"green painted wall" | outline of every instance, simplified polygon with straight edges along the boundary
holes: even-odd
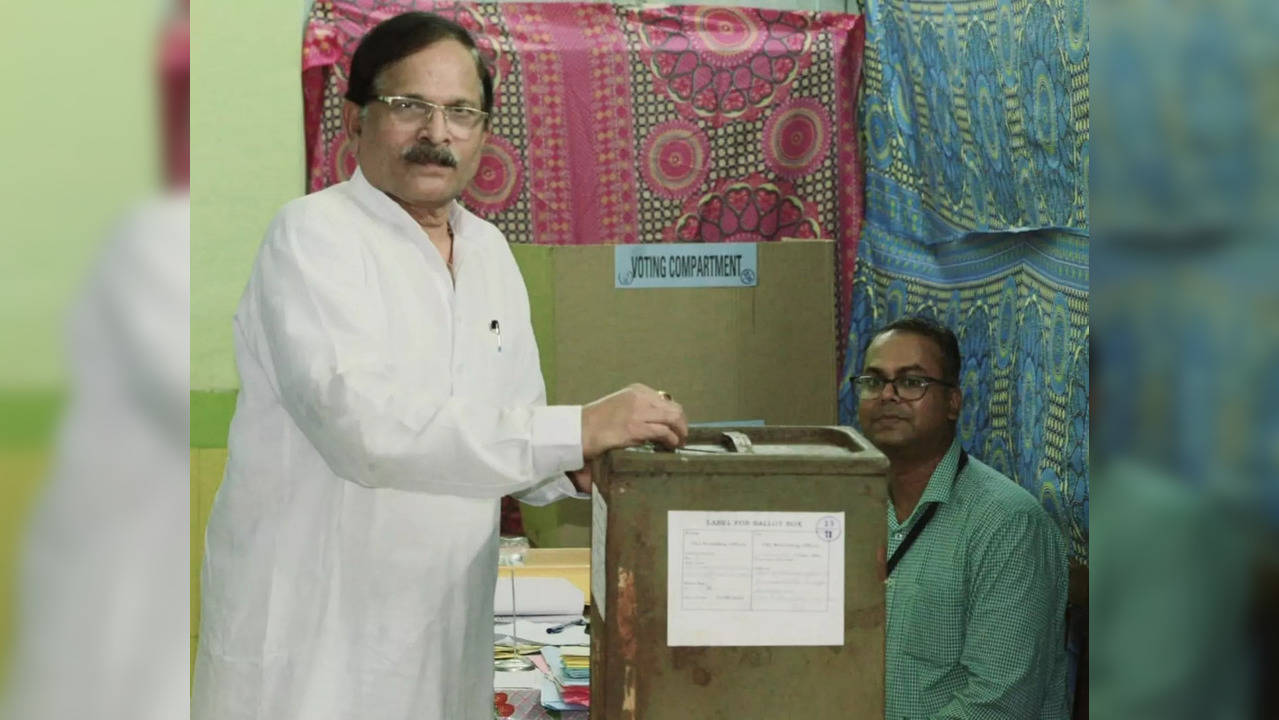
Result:
[[[65,381],[61,356],[67,305],[80,286],[94,254],[123,210],[154,188],[158,176],[152,76],[155,12],[149,4],[130,1],[118,3],[88,3],[73,9],[47,3],[5,4],[5,40],[0,45],[0,67],[5,68],[5,112],[0,114],[0,131],[6,139],[0,186],[0,334],[5,351],[0,353],[0,394],[13,389],[55,389]]]
[[[258,0],[198,0],[192,3],[191,186],[191,386],[194,392],[238,388],[230,330],[233,314],[262,237],[274,213],[287,201],[303,194],[305,165],[300,80],[304,3],[300,0],[265,2]]]

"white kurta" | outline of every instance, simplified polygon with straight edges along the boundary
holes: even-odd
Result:
[[[351,180],[287,204],[271,224],[235,318],[235,344],[241,387],[229,437],[227,470],[208,523],[202,579],[201,631],[193,693],[195,720],[487,720],[492,714],[492,607],[496,570],[499,499],[509,493],[538,504],[575,494],[563,472],[582,466],[580,406],[547,407],[524,282],[500,231],[454,203],[454,279],[416,221],[357,172]]]

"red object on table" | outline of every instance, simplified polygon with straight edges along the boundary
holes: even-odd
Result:
[[[507,693],[501,692],[495,692],[494,699],[496,713],[498,717],[504,718],[511,717],[515,711],[515,706],[507,702],[508,698]]]
[[[563,700],[567,703],[580,705],[590,707],[590,690],[589,686],[570,686],[564,688],[561,694]]]
[[[589,720],[588,709],[555,711],[542,706],[540,693],[539,689],[512,689],[508,688],[504,690],[509,696],[508,702],[514,706],[514,713],[510,720]]]

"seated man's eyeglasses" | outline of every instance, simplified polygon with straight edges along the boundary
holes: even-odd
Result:
[[[467,135],[482,123],[488,113],[479,109],[463,105],[441,105],[417,98],[402,96],[376,96],[375,99],[388,105],[393,118],[404,123],[430,123],[437,111],[442,113],[448,127],[455,135]]]
[[[861,399],[869,400],[881,396],[885,386],[892,385],[896,396],[903,400],[912,401],[922,398],[930,385],[938,385],[955,388],[955,384],[936,378],[918,375],[906,375],[893,379],[888,379],[875,375],[862,375],[853,377],[852,381]]]

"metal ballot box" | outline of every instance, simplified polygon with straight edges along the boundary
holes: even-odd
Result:
[[[693,429],[686,447],[673,452],[644,448],[613,451],[594,462],[591,564],[591,716],[592,720],[734,720],[832,717],[882,720],[884,711],[885,604],[880,566],[886,531],[887,459],[852,428],[762,426],[727,429]]]

